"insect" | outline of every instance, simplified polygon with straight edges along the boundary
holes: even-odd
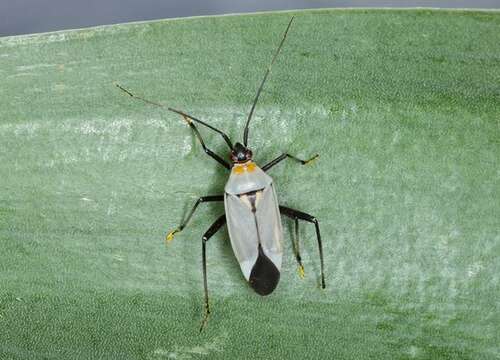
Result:
[[[266,172],[285,159],[291,159],[304,165],[316,159],[316,155],[307,160],[302,160],[286,152],[259,168],[252,159],[253,155],[248,146],[249,125],[258,100],[271,69],[285,41],[294,18],[292,16],[277,49],[258,89],[245,125],[243,136],[243,144],[239,142],[233,144],[228,136],[222,131],[184,112],[168,107],[167,109],[180,115],[191,128],[207,155],[231,172],[222,195],[200,196],[183,222],[166,236],[166,241],[171,241],[175,235],[184,229],[201,203],[214,202],[224,202],[226,212],[218,218],[202,236],[202,263],[204,290],[204,315],[200,328],[200,332],[206,323],[210,312],[207,280],[206,245],[210,238],[227,223],[227,227],[233,251],[238,261],[244,277],[257,294],[265,296],[272,293],[279,282],[283,251],[283,234],[281,220],[281,214],[294,220],[295,245],[294,249],[300,277],[304,278],[304,270],[299,249],[299,219],[314,224],[318,244],[321,268],[321,287],[325,289],[324,265],[321,236],[318,220],[313,216],[291,208],[279,205],[273,180]],[[229,148],[229,162],[209,149],[205,144],[196,124],[202,125],[220,134]],[[162,104],[137,96],[118,84],[114,84],[129,96],[155,106],[166,107]]]

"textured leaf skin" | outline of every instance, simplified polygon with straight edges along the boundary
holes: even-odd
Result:
[[[178,116],[132,100],[112,85],[116,81],[145,97],[182,109],[223,129],[235,140],[241,140],[244,121],[261,78],[292,12],[184,19],[120,25],[0,39],[0,359],[169,359],[207,358],[390,359],[499,359],[500,189],[500,16],[498,12],[407,10],[325,10],[299,12],[259,103],[249,139],[259,165],[286,151],[304,158],[320,152],[320,158],[308,167],[284,162],[271,171],[282,204],[314,214],[320,221],[325,247],[327,290],[318,289],[319,264],[312,225],[302,225],[300,235],[306,277],[299,279],[291,243],[292,224],[285,220],[285,254],[281,281],[275,292],[265,299],[253,293],[241,275],[225,231],[210,240],[208,251],[209,284],[213,314],[204,333],[197,334],[202,311],[201,235],[224,209],[219,204],[201,206],[192,223],[166,247],[163,239],[168,230],[175,228],[198,196],[222,192],[227,172],[204,154],[189,128]],[[227,149],[217,135],[203,130],[207,143],[224,156]]]

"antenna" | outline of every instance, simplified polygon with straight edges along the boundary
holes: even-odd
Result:
[[[270,64],[268,67],[263,79],[259,87],[248,117],[246,123],[244,131],[244,143],[245,147],[247,146],[249,125],[251,119],[261,92],[272,67],[284,43],[287,36],[289,30],[294,19],[293,15],[289,22],[285,32],[279,45],[277,51],[276,51]]]
[[[127,94],[131,97],[144,102],[158,107],[165,108],[170,111],[174,112],[182,116],[200,124],[220,134],[230,149],[233,149],[233,146],[229,138],[225,133],[203,121],[196,118],[179,110],[174,109],[166,106],[160,103],[149,100],[141,97],[134,94],[130,91],[115,82],[115,86]]]

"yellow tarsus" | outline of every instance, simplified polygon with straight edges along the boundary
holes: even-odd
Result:
[[[302,279],[304,279],[305,275],[305,271],[303,265],[300,265],[298,269],[299,277]]]
[[[174,230],[168,233],[166,237],[166,241],[167,243],[172,241],[174,237],[174,235],[178,232],[180,231],[178,229],[174,229]]]
[[[309,159],[304,162],[304,165],[308,164],[312,162],[318,158],[319,156],[319,154],[316,154],[316,155]]]

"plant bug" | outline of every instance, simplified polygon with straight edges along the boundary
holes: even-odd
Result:
[[[281,214],[294,220],[295,246],[295,255],[299,268],[299,276],[304,278],[304,269],[299,251],[298,238],[299,232],[298,228],[299,220],[314,223],[319,251],[321,267],[321,287],[325,289],[323,252],[319,224],[316,218],[303,212],[279,205],[273,180],[266,172],[283,160],[288,158],[305,165],[318,157],[318,154],[307,160],[302,160],[285,152],[260,168],[252,159],[253,153],[248,147],[248,139],[249,125],[261,92],[272,67],[284,43],[294,18],[292,17],[289,22],[278,47],[259,87],[245,125],[242,144],[238,142],[233,145],[229,137],[222,131],[184,112],[168,107],[167,109],[182,116],[195,134],[206,154],[230,171],[230,175],[222,195],[203,196],[198,199],[185,219],[179,227],[168,233],[166,240],[171,241],[176,233],[181,232],[189,222],[200,203],[224,201],[225,211],[210,227],[202,237],[202,262],[204,289],[204,316],[200,327],[202,331],[210,313],[207,281],[206,258],[206,244],[211,237],[227,223],[227,227],[233,251],[237,259],[244,277],[257,294],[264,296],[272,293],[279,281],[282,262],[282,254],[283,234],[281,220]],[[220,134],[230,149],[229,162],[207,148],[195,123],[206,127]],[[160,107],[165,107],[164,105],[135,95],[116,83],[116,86],[133,98]]]

